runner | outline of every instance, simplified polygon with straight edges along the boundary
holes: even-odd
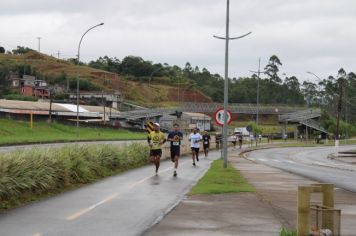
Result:
[[[242,148],[243,138],[242,134],[239,134],[238,138],[239,144],[239,148],[241,149]]]
[[[172,163],[173,161],[174,163],[174,171],[173,176],[175,177],[177,176],[178,160],[180,156],[180,149],[181,141],[183,138],[183,133],[179,131],[179,124],[174,124],[173,127],[173,131],[170,132],[167,140],[171,142],[170,150]]]
[[[205,131],[203,137],[202,135],[203,141],[203,145],[205,156],[206,158],[208,155],[210,144],[211,137],[210,136],[207,132],[208,131]]]
[[[231,136],[231,141],[233,145],[233,149],[235,150],[236,149],[237,137],[236,133],[233,133]]]
[[[198,133],[197,128],[194,128],[192,133],[190,135],[189,141],[191,142],[192,158],[193,162],[193,166],[196,166],[195,159],[198,161],[199,161],[199,155],[200,141],[202,140],[202,136]]]
[[[154,123],[154,131],[151,132],[148,136],[147,140],[150,147],[151,148],[150,153],[150,161],[155,164],[156,169],[155,173],[158,174],[158,170],[160,165],[160,159],[162,155],[162,150],[161,146],[166,142],[166,140],[163,133],[160,130],[160,126],[158,123]]]

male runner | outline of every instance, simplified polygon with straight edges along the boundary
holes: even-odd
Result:
[[[210,144],[211,137],[210,136],[207,132],[208,131],[205,131],[203,136],[202,137],[203,141],[203,145],[205,156],[206,158],[208,155]]]
[[[174,171],[173,176],[175,177],[177,176],[178,160],[180,156],[180,149],[181,141],[183,138],[183,133],[179,131],[179,123],[178,125],[177,123],[173,125],[173,131],[172,131],[168,134],[168,138],[167,140],[171,142],[170,150],[172,163],[173,161],[174,163]]]
[[[197,132],[197,128],[194,128],[193,131],[194,132],[190,134],[189,141],[191,142],[192,158],[193,162],[193,166],[196,166],[195,162],[195,158],[198,162],[199,160],[199,155],[200,141],[202,140],[202,136]]]
[[[239,144],[239,148],[241,149],[242,148],[243,138],[242,134],[239,134],[238,138]]]
[[[155,164],[156,169],[155,173],[158,174],[158,170],[160,165],[160,159],[162,155],[162,150],[161,146],[166,142],[166,140],[163,133],[160,130],[160,126],[158,123],[154,123],[154,131],[151,132],[148,136],[147,140],[150,147],[151,148],[150,153],[150,158],[151,162]]]

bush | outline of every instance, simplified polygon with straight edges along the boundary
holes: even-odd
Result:
[[[288,230],[284,228],[283,228],[280,233],[280,236],[297,236],[297,234],[295,230]]]
[[[10,94],[3,97],[8,100],[13,100],[28,101],[38,101],[38,98],[37,97],[29,96],[25,96],[17,94]]]
[[[0,154],[0,209],[5,209],[44,195],[59,192],[64,189],[72,187],[81,184],[86,184],[101,178],[130,169],[139,167],[148,164],[148,148],[140,144],[132,144],[128,146],[120,148],[113,145],[74,145],[57,148],[25,150],[20,150],[9,153]]]

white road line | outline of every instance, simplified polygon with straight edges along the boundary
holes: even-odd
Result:
[[[257,159],[260,161],[266,162],[268,160],[261,158]]]
[[[116,198],[121,194],[119,193],[115,193],[98,202],[86,208],[82,209],[71,215],[66,218],[66,220],[70,221],[78,219],[78,218],[92,210],[99,206],[108,202]],[[129,186],[130,189],[146,181],[156,175],[151,175],[133,183]],[[159,173],[163,173],[173,169],[173,167],[169,167],[159,171]],[[183,162],[179,165],[182,166],[189,162],[187,161]]]
[[[115,193],[111,195],[99,202],[81,210],[73,214],[66,218],[66,220],[70,221],[78,219],[78,218],[92,210],[101,205],[110,201],[119,196],[119,193]]]
[[[289,160],[287,160],[285,161],[292,164],[296,164],[296,162]]]
[[[282,161],[274,159],[272,160],[275,162],[281,163],[280,162]]]

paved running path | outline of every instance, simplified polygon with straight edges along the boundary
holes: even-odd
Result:
[[[191,187],[208,169],[212,161],[220,156],[220,152],[211,152],[208,159],[202,158],[196,167],[192,166],[191,158],[182,158],[178,172],[178,178],[173,178],[173,164],[169,161],[164,161],[161,166],[159,176],[154,176],[154,169],[151,165],[123,173],[63,194],[0,214],[0,235],[13,236],[79,236],[103,235],[107,236],[114,235],[141,235],[168,212],[178,204]]]

